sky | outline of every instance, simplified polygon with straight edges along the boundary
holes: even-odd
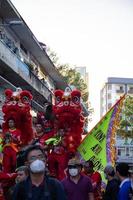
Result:
[[[57,53],[57,54],[60,59],[60,63],[68,63],[71,65],[82,66],[86,66],[89,74],[89,100],[94,110],[93,120],[90,126],[90,129],[100,119],[100,90],[107,79],[107,77],[126,77],[133,78],[133,0],[36,0],[12,0],[12,2],[18,11],[39,41],[44,43]]]

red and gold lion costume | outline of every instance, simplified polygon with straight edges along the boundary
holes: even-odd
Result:
[[[23,145],[29,144],[27,143],[30,141],[31,141],[33,135],[32,124],[32,118],[30,112],[31,106],[30,106],[32,98],[32,96],[30,92],[25,90],[22,91],[20,88],[16,88],[18,89],[14,92],[10,89],[6,89],[5,92],[5,96],[6,98],[3,106],[2,109],[4,116],[3,130],[4,134],[8,129],[8,120],[10,119],[14,119],[17,130],[18,128],[21,132],[21,140]]]
[[[55,119],[54,124],[56,135],[60,136],[62,138],[60,143],[59,143],[57,147],[55,146],[53,150],[49,156],[48,160],[50,173],[54,176],[60,180],[61,180],[65,177],[65,173],[64,173],[67,166],[68,159],[72,157],[70,156],[75,156],[75,155],[77,148],[80,144],[82,137],[83,128],[84,124],[84,118],[82,114],[81,101],[81,95],[80,91],[76,90],[70,91],[71,90],[67,87],[65,91],[60,90],[56,90],[54,94],[55,94],[55,103],[53,106],[53,111]]]
[[[63,143],[69,152],[76,152],[76,150],[80,143],[82,138],[81,137],[83,130],[84,122],[84,118],[82,114],[81,101],[81,92],[77,90],[70,91],[70,89],[68,88],[66,88],[65,92],[61,90],[56,90],[55,93],[55,106],[54,104],[53,109],[56,119],[56,124],[57,130],[62,129],[64,130]]]
[[[14,92],[8,88],[5,92],[5,96],[6,98],[3,106],[2,109],[4,115],[3,132],[3,139],[4,137],[3,146],[3,168],[4,172],[9,173],[15,172],[14,171],[16,167],[16,155],[19,150],[19,148],[28,144],[31,140],[33,136],[32,123],[32,118],[30,112],[30,105],[32,97],[32,96],[29,91],[24,90],[23,92],[20,88],[16,88],[18,89]],[[9,121],[10,121],[12,120],[15,126],[11,130],[9,126]]]

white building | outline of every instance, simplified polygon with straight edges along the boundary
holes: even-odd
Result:
[[[116,101],[120,99],[120,97],[124,95],[125,94],[133,94],[133,78],[121,78],[113,77],[109,77],[100,92],[100,117],[102,117],[116,102]]]
[[[124,143],[123,140],[118,140],[117,138],[116,153],[116,161],[117,163],[121,162],[125,162],[130,164],[129,165],[133,166],[133,143],[132,145],[130,140],[129,143]]]
[[[133,95],[133,78],[123,78],[109,77],[100,92],[100,112],[101,118],[120,98],[122,96],[125,94],[128,94]],[[121,162],[125,162],[129,163],[129,165],[133,166],[133,139],[129,138],[126,140],[123,138],[117,135],[116,138],[116,161],[117,163]]]

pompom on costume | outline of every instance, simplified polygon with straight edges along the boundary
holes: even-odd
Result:
[[[2,127],[3,131],[3,136],[4,140],[3,145],[3,166],[4,172],[10,173],[14,172],[14,170],[16,166],[16,154],[18,151],[20,146],[24,146],[28,144],[31,140],[33,136],[32,123],[32,118],[30,112],[30,108],[31,108],[30,104],[32,99],[32,96],[29,91],[23,90],[22,92],[21,88],[17,88],[15,92],[9,89],[5,90],[5,96],[6,98],[3,106],[2,109],[4,116],[4,122]],[[9,126],[9,121],[11,121],[11,120],[14,122],[15,126],[12,130]]]

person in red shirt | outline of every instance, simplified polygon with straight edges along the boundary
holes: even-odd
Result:
[[[8,122],[8,128],[4,130],[3,135],[3,164],[2,162],[3,166],[3,171],[6,173],[11,173],[15,171],[16,165],[16,155],[18,151],[21,144],[21,131],[15,127],[15,123],[14,119],[9,119]]]
[[[53,137],[53,132],[45,133],[45,130],[44,132],[43,127],[41,123],[37,123],[35,127],[36,130],[35,135],[35,140],[34,138],[33,143],[36,142],[41,144],[41,146],[44,146],[45,145],[45,141],[50,138]]]
[[[64,179],[66,175],[65,172],[66,167],[67,169],[68,157],[68,153],[69,152],[65,151],[64,147],[60,146],[60,144],[56,146],[55,146],[52,152],[49,154],[48,159],[48,164],[50,175],[58,179],[59,180],[60,180]]]
[[[35,137],[34,141],[36,141],[42,145],[44,145],[44,141],[45,142],[43,138],[44,137],[44,133],[43,128],[41,123],[36,123],[35,128]]]
[[[4,131],[4,135],[5,137],[5,133],[9,132],[11,135],[13,142],[13,143],[17,144],[17,145],[21,143],[21,131],[20,130],[16,128],[14,118],[13,120],[12,118],[8,120],[8,129],[5,129]]]
[[[15,182],[15,177],[16,179],[17,175],[18,174],[14,173],[9,174],[2,171],[2,166],[0,162],[0,200],[5,200],[5,195],[3,195],[7,192],[7,188],[8,190],[10,186]]]
[[[94,171],[94,166],[92,161],[86,161],[84,164],[84,171],[85,175],[86,175],[91,179],[93,188],[94,195],[94,199],[96,200],[100,200],[102,199],[101,190],[101,185],[102,179],[100,173],[96,171]]]

